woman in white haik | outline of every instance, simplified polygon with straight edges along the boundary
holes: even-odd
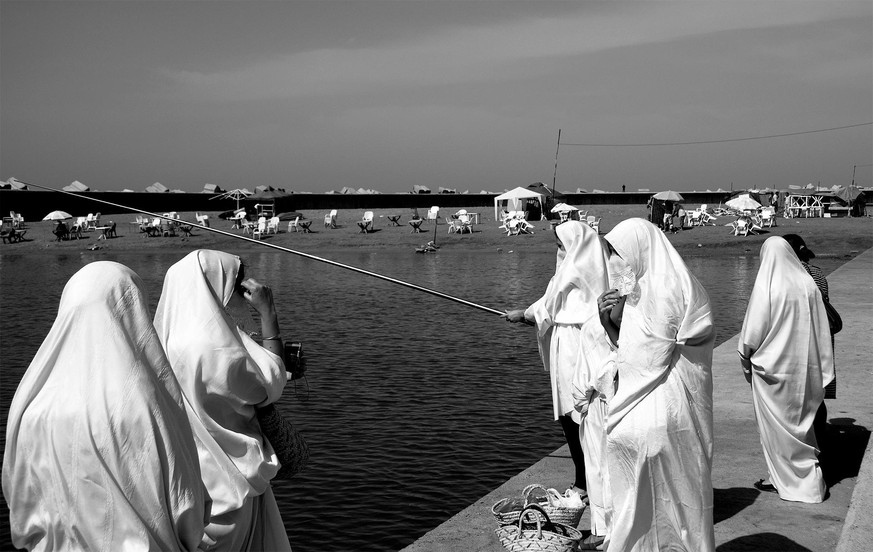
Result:
[[[610,272],[622,290],[612,289],[598,300],[602,323],[616,346],[617,389],[608,404],[607,435],[607,457],[613,510],[606,550],[618,551],[680,550],[690,552],[714,551],[713,496],[711,477],[712,447],[712,356],[715,334],[708,295],[691,273],[661,230],[643,219],[629,219],[621,222],[604,237],[611,247]]]
[[[141,278],[119,263],[101,261],[88,264],[69,279],[61,297],[57,318],[19,384],[9,411],[3,467],[3,492],[10,509],[10,530],[15,547],[31,550],[84,550],[114,552],[122,550],[193,551],[199,547],[209,512],[209,499],[202,482],[193,435],[184,410],[182,394],[153,327]]]
[[[188,255],[168,269],[155,318],[155,325],[186,399],[187,411],[198,449],[203,480],[212,499],[211,520],[205,531],[202,547],[209,550],[234,551],[267,551],[290,550],[290,545],[270,484],[280,465],[274,451],[262,435],[254,407],[270,404],[279,399],[287,381],[276,314],[270,289],[253,280],[243,278],[243,267],[238,256],[216,251],[198,250]],[[248,315],[249,303],[260,313],[264,347],[260,345],[236,324]]]
[[[583,222],[567,221],[555,227],[558,249],[556,271],[542,297],[525,310],[510,311],[504,316],[511,322],[524,322],[537,325],[537,340],[545,369],[550,373],[555,418],[568,417],[579,425],[578,435],[584,455],[585,478],[590,507],[592,536],[586,539],[584,546],[593,549],[601,543],[607,532],[606,505],[607,498],[605,466],[602,459],[605,436],[603,424],[606,413],[605,399],[612,393],[614,373],[608,337],[599,321],[597,309],[597,297],[607,289],[606,251],[596,232]]]
[[[818,288],[787,241],[780,236],[767,238],[762,246],[759,271],[751,294],[739,341],[738,350],[746,379],[751,383],[755,414],[771,482],[761,480],[754,484],[759,490],[775,491],[785,500],[813,503],[823,502],[826,489],[817,457],[818,451],[812,424],[824,395],[824,388],[834,377],[833,351],[826,310]]]

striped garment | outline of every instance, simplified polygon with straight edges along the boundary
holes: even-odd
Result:
[[[824,300],[829,302],[829,292],[828,283],[822,271],[819,267],[802,262],[803,266],[813,279],[820,291]],[[836,399],[836,372],[834,378],[825,388],[825,399]],[[831,334],[832,346],[834,343],[834,336]]]
[[[803,262],[803,266],[813,279],[820,291],[825,301],[829,301],[829,292],[828,283],[822,271],[819,267]]]

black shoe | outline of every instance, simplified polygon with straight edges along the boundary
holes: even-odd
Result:
[[[760,491],[767,492],[778,493],[778,492],[774,485],[764,482],[764,479],[761,479],[755,482],[753,486]]]
[[[604,550],[603,545],[605,537],[592,534],[588,536],[581,540],[578,546],[578,550]]]

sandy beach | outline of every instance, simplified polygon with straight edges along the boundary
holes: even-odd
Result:
[[[421,233],[414,233],[408,223],[412,209],[374,209],[375,231],[363,234],[356,223],[362,218],[363,210],[340,210],[337,217],[338,229],[325,228],[323,222],[326,212],[302,211],[304,218],[312,221],[310,233],[288,231],[288,221],[281,222],[280,233],[265,236],[263,242],[307,253],[316,254],[349,248],[405,248],[411,252],[435,238],[440,252],[498,249],[505,251],[536,250],[553,247],[554,234],[550,230],[550,221],[535,221],[533,234],[508,236],[494,219],[493,208],[468,208],[468,212],[479,212],[479,221],[472,234],[449,234],[445,218],[456,209],[444,209],[435,232],[433,221],[424,222]],[[807,218],[793,219],[777,218],[776,226],[764,229],[757,235],[735,236],[726,225],[734,218],[722,216],[717,219],[714,226],[694,227],[668,235],[670,240],[682,255],[715,257],[756,254],[764,240],[771,235],[800,234],[818,256],[848,259],[873,246],[873,218]],[[107,251],[134,251],[156,249],[176,249],[184,251],[202,248],[241,250],[260,247],[256,244],[194,226],[190,237],[184,237],[180,231],[175,237],[147,237],[139,232],[133,213],[120,214],[103,214],[101,222],[114,221],[117,226],[117,238],[99,239],[100,231],[85,232],[82,239],[57,241],[52,233],[53,223],[48,221],[28,222],[24,241],[0,246],[0,256],[45,253],[53,254],[92,249]],[[600,205],[588,207],[588,213],[601,218],[600,230],[603,235],[625,218],[646,216],[645,205]],[[211,228],[247,237],[241,230],[231,228],[232,223],[218,218],[218,212],[209,212]],[[179,214],[183,220],[195,222],[194,213],[183,212]],[[391,224],[388,215],[401,215],[398,227]]]

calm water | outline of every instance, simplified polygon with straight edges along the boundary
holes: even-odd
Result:
[[[564,443],[560,428],[551,418],[549,383],[539,361],[533,328],[506,323],[496,315],[356,273],[283,253],[244,254],[250,275],[273,286],[284,336],[302,341],[308,362],[309,396],[289,386],[280,404],[305,434],[313,455],[307,470],[289,482],[277,482],[274,488],[295,552],[396,550],[405,546]],[[129,266],[142,277],[151,296],[151,308],[156,307],[164,272],[184,254],[108,254],[88,253],[52,256],[0,256],[0,363],[0,422],[4,426],[17,383],[53,322],[64,283],[84,264],[97,260],[114,260]],[[364,253],[342,252],[330,258],[498,309],[523,307],[538,299],[554,269],[554,253],[443,252],[426,256],[388,250]],[[757,268],[756,256],[715,260],[693,257],[685,261],[710,292],[721,343],[739,331]],[[0,549],[11,549],[5,500],[0,507]],[[843,261],[816,258],[827,274]]]

